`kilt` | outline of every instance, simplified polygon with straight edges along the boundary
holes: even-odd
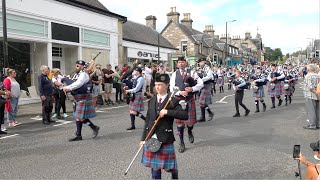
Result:
[[[139,93],[135,93],[134,101],[130,101],[129,108],[129,110],[139,112],[144,111],[144,105],[143,96],[142,92],[137,92]]]
[[[212,104],[211,92],[211,88],[210,84],[204,84],[204,86],[202,90],[201,91],[199,98],[199,103],[201,106],[206,105]]]
[[[177,169],[177,164],[175,152],[174,145],[173,143],[169,144],[162,144],[161,147],[158,152],[151,152],[147,150],[146,145],[144,145],[144,146],[141,163],[145,166],[148,167],[155,169]]]
[[[73,117],[76,118],[87,119],[96,117],[96,114],[91,94],[76,94],[78,95],[74,95],[74,102],[76,106],[73,113]]]
[[[217,82],[219,86],[223,86],[224,84],[224,77],[218,77]]]
[[[176,119],[175,120],[177,124],[181,124],[193,126],[197,121],[196,118],[196,112],[194,96],[183,98],[185,97],[176,96],[176,97],[179,101],[181,100],[185,100],[187,103],[188,116],[188,120],[184,120]]]
[[[283,87],[283,91],[285,95],[291,95],[293,92],[293,83],[289,83],[289,87],[286,91],[284,88],[284,85]]]
[[[258,86],[258,89],[255,93],[253,90],[253,97],[262,98],[260,97],[265,97],[264,88],[263,86]]]
[[[273,96],[277,96],[282,95],[282,86],[281,81],[279,81],[275,83],[275,88],[272,90],[270,86],[270,82],[268,85],[268,95]]]

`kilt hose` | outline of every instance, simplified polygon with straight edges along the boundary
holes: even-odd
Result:
[[[217,82],[219,86],[223,86],[224,84],[224,77],[218,77]]]
[[[147,150],[146,145],[144,145],[141,163],[145,166],[148,167],[155,169],[177,169],[177,164],[175,152],[174,145],[173,143],[169,144],[162,143],[161,147],[158,152],[151,152]]]
[[[200,106],[204,106],[207,105],[212,104],[211,91],[211,84],[204,84],[204,86],[201,91],[199,98],[199,102]]]
[[[282,95],[282,86],[281,81],[277,81],[276,83],[275,81],[275,88],[272,90],[270,86],[270,82],[268,85],[268,95],[273,96],[278,96]]]
[[[289,84],[289,88],[286,90],[284,87],[283,85],[283,88],[284,95],[291,95],[293,92],[293,83],[287,83]]]
[[[185,100],[187,103],[188,116],[188,120],[185,120],[175,119],[175,121],[178,125],[179,124],[185,125],[192,126],[197,122],[196,117],[196,112],[194,96],[193,94],[191,97],[187,97],[175,96],[178,100]]]
[[[96,117],[96,114],[91,94],[76,94],[78,95],[74,95],[74,100],[75,106],[74,110],[73,115],[74,118],[87,119]]]
[[[253,97],[260,98],[261,98],[265,97],[264,88],[263,86],[258,86],[258,89],[255,93],[253,90]]]
[[[129,108],[129,110],[139,112],[144,111],[144,102],[143,97],[144,99],[142,92],[137,92],[139,93],[135,93],[134,97],[134,101],[130,101]]]

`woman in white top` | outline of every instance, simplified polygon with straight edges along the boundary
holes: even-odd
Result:
[[[54,87],[55,106],[55,115],[54,113],[53,118],[55,117],[58,119],[64,119],[64,117],[68,117],[68,115],[66,113],[66,103],[65,105],[66,96],[62,89],[63,89],[63,85],[61,82],[61,81],[63,77],[64,76],[60,75],[60,70],[57,68],[53,68],[51,71],[52,75],[53,73],[52,80]],[[60,115],[60,110],[62,106],[63,112],[63,116]]]
[[[8,72],[8,76],[3,82],[4,85],[7,90],[11,92],[10,97],[8,103],[6,103],[5,107],[7,112],[9,124],[9,126],[16,126],[22,124],[16,121],[16,116],[18,109],[18,103],[20,95],[21,95],[20,84],[16,81],[15,76],[16,78],[16,71],[13,69],[9,69]]]

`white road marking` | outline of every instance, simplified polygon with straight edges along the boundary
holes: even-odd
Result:
[[[128,105],[123,105],[125,106],[120,106],[107,108],[102,108],[98,110],[100,111],[103,110],[101,111],[105,110],[116,109],[124,107],[128,107]]]
[[[42,120],[42,117],[40,115],[37,116],[29,119],[38,120],[40,120],[38,121]]]
[[[216,101],[216,103],[226,103],[228,102],[224,101],[227,97],[230,97],[236,95],[234,94],[230,95],[228,95],[223,97],[220,101]]]
[[[20,135],[18,134],[12,134],[14,135],[3,136],[5,137],[0,137],[0,139],[4,139],[14,137]]]
[[[52,125],[56,127],[59,126],[72,123],[72,121],[58,120],[59,121],[55,121],[61,124]]]

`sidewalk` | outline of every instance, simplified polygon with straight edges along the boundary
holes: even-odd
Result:
[[[26,102],[21,103],[21,105],[18,104],[18,110],[17,117],[34,116],[41,115],[42,111],[42,105],[39,96],[39,99],[37,100],[29,101],[29,103],[24,103]],[[66,100],[66,110],[69,115],[73,112],[73,102],[72,100]],[[111,100],[114,101],[114,106],[117,106],[117,103],[115,103],[115,94],[112,94],[111,96]],[[109,106],[103,105],[103,107],[107,107]],[[52,113],[54,113],[54,106],[53,109]],[[70,96],[70,99],[72,99],[74,98]],[[123,102],[122,104],[124,104]],[[110,107],[112,107],[111,105]],[[19,102],[20,104],[20,101]],[[62,113],[62,110],[61,111]]]

